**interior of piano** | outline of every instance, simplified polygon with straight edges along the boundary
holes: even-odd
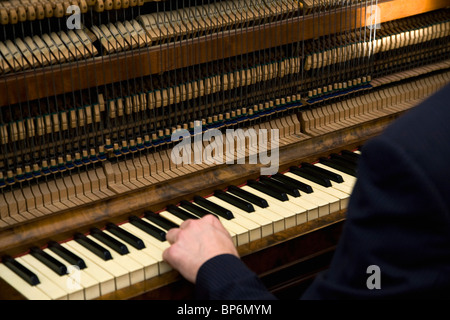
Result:
[[[151,207],[158,212],[170,201],[178,200],[204,186],[204,193],[242,177],[255,176],[260,166],[193,163],[175,164],[171,159],[171,152],[178,142],[171,135],[184,128],[193,138],[196,125],[201,125],[203,130],[218,129],[224,134],[227,129],[275,129],[279,131],[280,170],[284,170],[296,161],[349,145],[355,147],[377,134],[393,120],[450,81],[450,14],[447,1],[263,0],[184,1],[110,0],[0,0],[0,253],[19,253],[32,242],[40,243],[56,233],[66,235],[78,226],[84,227],[103,219],[113,220],[123,216],[123,210],[136,211]],[[243,153],[234,149],[234,157],[248,159],[252,151],[247,149]],[[214,183],[210,188],[191,180],[204,179]],[[13,235],[22,232],[24,241],[15,244]],[[32,224],[41,222],[45,225],[42,233]],[[64,226],[50,226],[57,220],[65,221]],[[72,21],[79,22],[79,28],[71,28]],[[226,182],[221,179],[224,171],[229,177]],[[167,194],[173,189],[180,190],[175,195]],[[191,143],[192,150],[200,146]]]

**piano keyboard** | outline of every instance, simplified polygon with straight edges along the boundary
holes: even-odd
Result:
[[[291,167],[289,171],[271,176],[262,176],[256,180],[248,180],[246,184],[241,186],[230,186],[224,191],[218,190],[208,197],[195,196],[192,201],[183,200],[177,205],[169,205],[162,211],[158,213],[147,211],[142,217],[130,216],[127,222],[118,225],[109,223],[102,230],[94,228],[87,234],[76,233],[71,240],[60,243],[52,241],[44,248],[33,247],[25,254],[17,257],[3,256],[0,265],[0,277],[28,299],[92,299],[132,285],[168,272],[172,269],[162,258],[162,253],[170,245],[165,239],[166,232],[171,228],[179,226],[185,219],[196,219],[208,214],[214,214],[230,233],[236,246],[245,244],[346,208],[351,193],[356,180],[357,161],[361,153],[357,150],[352,152],[344,150],[339,154],[332,154],[327,158],[322,158],[315,164],[304,163]]]

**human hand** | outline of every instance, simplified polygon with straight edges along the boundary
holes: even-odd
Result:
[[[216,256],[222,254],[232,254],[239,257],[237,250],[233,243],[230,235],[217,218],[212,215],[208,215],[200,219],[184,221],[179,228],[174,228],[169,230],[166,235],[166,239],[172,245],[163,252],[163,259],[182,274],[188,281],[195,283],[198,271],[204,262]]]

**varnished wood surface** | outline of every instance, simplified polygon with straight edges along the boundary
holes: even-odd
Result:
[[[174,43],[131,51],[60,65],[51,66],[35,71],[29,70],[4,76],[0,83],[0,107],[8,105],[93,87],[125,80],[213,61],[264,49],[335,33],[336,26],[340,26],[340,31],[346,31],[365,26],[366,6],[355,5],[347,11],[341,9],[333,10],[327,13],[313,14],[277,22],[235,30],[231,32],[220,33]],[[425,1],[421,0],[379,0],[378,5],[380,12],[380,23],[403,18],[422,13],[444,8],[450,5],[448,0]]]

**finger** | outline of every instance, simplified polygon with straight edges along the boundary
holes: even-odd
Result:
[[[205,218],[208,217],[208,222],[212,224],[214,227],[219,229],[222,230],[224,229],[223,225],[220,220],[216,217],[212,215],[207,215],[209,216],[205,216]]]
[[[165,249],[162,254],[163,260],[170,264],[171,260],[172,260],[171,249],[173,247],[169,247]]]
[[[217,223],[221,224],[219,218],[216,216],[212,214],[207,214],[209,215],[206,215],[202,218],[200,219],[202,220],[206,223],[210,224],[214,226],[218,225],[217,224]]]
[[[175,243],[177,239],[178,235],[179,231],[180,233],[180,228],[173,228],[168,231],[167,230],[166,236],[166,240],[171,244]]]
[[[183,222],[182,223],[179,228],[181,229],[185,229],[186,228],[191,224],[192,220],[193,219],[188,219]]]

